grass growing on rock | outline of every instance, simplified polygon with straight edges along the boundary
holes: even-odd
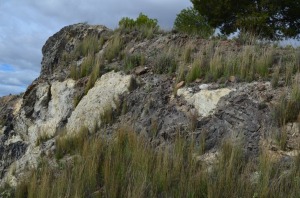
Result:
[[[222,197],[294,197],[300,193],[300,165],[300,156],[296,157],[290,169],[282,174],[280,165],[269,156],[267,152],[262,149],[257,165],[247,158],[240,144],[235,144],[225,140],[211,166],[201,161],[201,147],[192,139],[183,138],[178,132],[173,143],[168,146],[155,148],[142,136],[138,136],[129,126],[122,126],[116,130],[115,135],[109,139],[101,137],[88,137],[86,130],[70,138],[70,140],[62,139],[57,144],[57,152],[60,157],[68,153],[76,154],[71,161],[60,161],[60,168],[54,168],[45,163],[36,170],[31,173],[29,178],[18,185],[15,192],[15,197],[93,197]]]
[[[293,86],[292,87],[291,93],[289,97],[288,98],[286,94],[282,95],[278,103],[274,106],[273,111],[273,115],[275,120],[279,126],[283,126],[287,123],[296,121],[300,112],[300,87],[298,82],[294,82]]]
[[[113,59],[118,58],[119,55],[123,47],[123,41],[119,33],[115,33],[115,34],[112,39],[112,41],[111,39],[106,47],[104,54],[104,59],[106,59],[109,63],[112,62]]]

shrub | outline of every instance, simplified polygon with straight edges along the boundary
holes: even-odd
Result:
[[[119,27],[122,28],[131,29],[136,28],[138,29],[143,27],[150,28],[154,28],[158,29],[159,27],[157,23],[158,23],[157,19],[152,19],[150,18],[146,15],[142,13],[140,13],[136,20],[126,17],[122,18],[119,22]]]
[[[122,31],[123,30],[131,31],[135,29],[140,31],[140,33],[138,36],[139,39],[148,38],[152,38],[153,35],[159,28],[157,19],[152,19],[142,13],[140,13],[136,20],[126,17],[122,18],[119,22],[119,27]]]
[[[177,16],[174,23],[174,29],[179,31],[182,32],[190,34],[198,35],[204,38],[206,38],[210,37],[214,33],[214,29],[210,26],[202,15],[193,8],[191,7],[192,8],[183,9]]]
[[[135,25],[135,20],[132,19],[128,17],[126,17],[122,18],[119,22],[119,27],[122,28],[126,28],[130,29],[134,28],[136,24]]]

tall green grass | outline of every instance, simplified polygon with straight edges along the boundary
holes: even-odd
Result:
[[[247,45],[242,47],[234,52],[232,51],[226,51],[222,46],[217,43],[210,41],[202,51],[202,56],[195,57],[192,64],[197,64],[198,61],[203,63],[200,71],[198,71],[195,73],[200,73],[205,77],[207,81],[216,81],[223,77],[227,78],[232,75],[236,76],[241,80],[246,81],[250,81],[257,80],[260,78],[264,79],[268,79],[270,70],[273,66],[275,62],[275,55],[273,47],[259,47],[255,45]],[[194,73],[196,67],[192,67],[188,73]],[[188,78],[194,80],[196,78]]]
[[[57,153],[68,154],[76,154],[69,160],[59,160],[59,169],[44,163],[31,173],[29,177],[18,185],[15,192],[15,197],[126,197],[221,197],[293,197],[300,194],[300,156],[297,157],[289,169],[284,168],[268,155],[267,151],[262,150],[259,158],[255,161],[247,157],[240,144],[236,145],[228,141],[224,141],[216,158],[212,158],[210,162],[199,160],[199,155],[202,151],[196,140],[184,138],[178,133],[172,144],[156,148],[143,136],[139,136],[129,127],[121,126],[109,140],[99,136],[88,137],[85,132],[70,138],[69,142],[65,139],[59,140]]]
[[[117,59],[123,47],[123,43],[124,43],[119,33],[115,33],[113,37],[109,42],[105,49],[103,57],[110,63],[113,59]]]

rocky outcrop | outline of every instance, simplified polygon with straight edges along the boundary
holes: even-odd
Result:
[[[42,49],[43,56],[41,72],[40,78],[44,79],[53,80],[53,79],[58,80],[64,80],[68,75],[71,69],[62,64],[63,54],[70,54],[74,50],[76,45],[88,35],[92,35],[98,37],[104,34],[107,34],[110,30],[104,26],[98,25],[94,25],[94,26],[83,23],[67,26],[63,28],[58,32],[49,38],[46,42]]]
[[[105,135],[109,136],[121,125],[129,125],[138,133],[143,134],[154,146],[163,146],[171,143],[176,135],[180,133],[187,138],[191,137],[196,138],[196,144],[204,144],[205,151],[213,156],[220,146],[224,138],[238,139],[244,141],[244,148],[251,157],[257,156],[260,142],[274,126],[271,120],[271,109],[280,94],[285,88],[273,89],[269,82],[239,83],[235,76],[230,77],[225,83],[202,84],[203,79],[198,79],[190,84],[182,80],[179,84],[176,78],[177,74],[155,74],[158,59],[165,47],[169,46],[168,50],[175,46],[183,47],[191,39],[195,46],[207,45],[206,41],[181,35],[161,33],[150,39],[137,38],[135,31],[115,34],[104,26],[93,26],[85,24],[75,24],[64,28],[48,39],[42,50],[43,56],[41,75],[29,86],[24,94],[17,96],[9,96],[0,98],[0,185],[6,182],[15,185],[26,169],[36,167],[42,154],[52,160],[56,144],[55,139],[60,132],[66,129],[68,135],[74,135],[83,126],[96,133],[105,130]],[[101,77],[91,82],[92,76],[80,76],[73,79],[69,78],[71,63],[80,67],[85,57],[72,57],[75,48],[83,39],[91,35],[99,38],[106,37],[103,46],[93,54],[96,59],[102,56],[109,46],[110,42],[116,35],[120,37],[124,46],[120,47],[121,52],[112,61],[102,60],[96,75]],[[147,60],[142,64],[138,60],[138,65],[129,71],[126,67],[133,67],[125,64],[124,56],[140,57],[136,55],[142,56]],[[297,133],[297,122],[288,127],[288,137],[300,137]],[[113,122],[105,123],[105,116],[114,116]],[[287,144],[292,150],[295,146],[296,142],[289,140]],[[109,111],[113,111],[113,115],[106,115]],[[166,67],[164,62],[160,67]],[[67,53],[68,60],[64,58]],[[91,86],[87,89],[87,83]]]

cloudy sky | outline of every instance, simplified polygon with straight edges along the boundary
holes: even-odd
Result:
[[[41,66],[40,63],[42,58],[41,49],[47,38],[57,32],[64,26],[80,22],[87,22],[91,24],[100,24],[105,25],[110,28],[116,28],[119,20],[125,16],[136,18],[141,11],[152,18],[157,18],[161,27],[167,29],[171,28],[177,14],[183,9],[192,5],[189,0],[0,0],[0,96],[23,92],[26,88],[39,74]]]

